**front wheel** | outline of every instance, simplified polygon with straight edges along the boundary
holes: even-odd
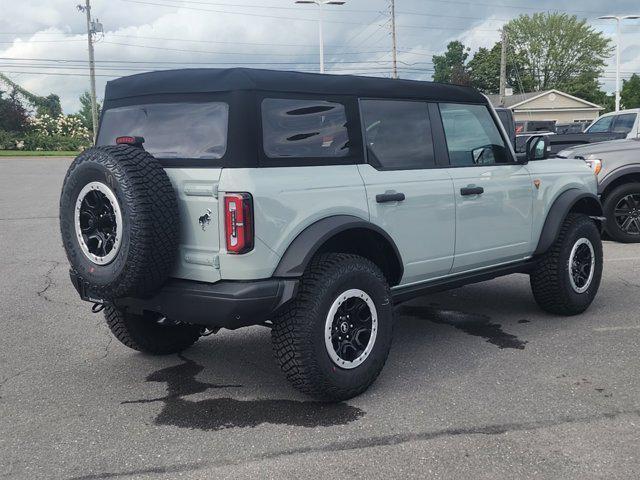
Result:
[[[640,242],[640,183],[635,182],[619,186],[607,195],[604,201],[603,208],[606,219],[606,231],[613,239],[619,242],[630,243],[636,243]]]
[[[592,303],[597,293],[601,280],[603,264],[603,254],[600,233],[596,225],[588,216],[580,214],[569,214],[561,228],[559,235],[552,247],[542,257],[531,274],[530,281],[535,300],[542,309],[551,313],[563,315],[574,315],[584,312]]]
[[[390,291],[385,278],[379,268],[367,259],[355,255],[341,254],[325,254],[314,259],[302,278],[298,295],[288,308],[275,319],[272,334],[275,355],[280,366],[293,386],[305,393],[324,401],[339,401],[349,399],[365,391],[374,381],[382,369],[387,358],[391,344],[393,327],[393,310]]]

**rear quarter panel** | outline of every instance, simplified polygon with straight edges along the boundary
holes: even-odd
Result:
[[[368,221],[369,213],[364,185],[356,165],[328,165],[315,167],[287,167],[248,169],[237,168],[223,169],[219,185],[220,198],[227,192],[249,192],[253,196],[255,235],[255,245],[253,251],[243,255],[228,254],[225,250],[224,232],[221,228],[220,270],[222,279],[243,280],[266,278],[271,276],[288,246],[304,229],[321,219],[335,215],[352,215]],[[223,203],[220,200],[220,218],[224,216]]]
[[[597,180],[593,172],[583,160],[575,159],[550,158],[545,160],[530,162],[527,166],[531,174],[533,181],[540,180],[540,187],[533,189],[532,249],[536,248],[543,226],[551,207],[560,194],[570,189],[574,188],[597,195]]]

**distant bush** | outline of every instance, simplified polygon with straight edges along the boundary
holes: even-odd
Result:
[[[26,131],[20,132],[0,131],[0,150],[23,150],[76,151],[92,146],[92,136],[90,131],[82,125],[81,119],[72,115],[66,115],[51,116],[47,114],[42,114],[28,119]]]
[[[13,150],[17,148],[17,139],[18,135],[14,132],[10,132],[2,130],[0,130],[0,150]]]
[[[75,151],[88,146],[87,140],[80,138],[67,136],[56,134],[44,134],[40,132],[30,132],[23,137],[24,144],[23,149],[36,151],[39,150],[62,151]]]

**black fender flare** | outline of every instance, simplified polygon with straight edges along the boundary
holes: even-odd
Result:
[[[635,174],[640,174],[640,162],[635,164],[626,165],[609,172],[599,183],[599,193],[602,194],[613,182],[626,175]]]
[[[337,215],[322,219],[305,228],[291,243],[285,252],[274,272],[273,277],[295,278],[302,275],[313,257],[326,242],[339,233],[354,229],[365,229],[382,236],[392,249],[394,253],[400,269],[397,281],[401,280],[403,273],[403,265],[401,256],[397,246],[389,234],[377,225],[352,215]]]
[[[576,188],[565,191],[556,198],[551,207],[547,215],[534,255],[543,254],[552,246],[560,231],[562,225],[567,216],[574,208],[578,208],[579,212],[602,220],[603,211],[599,199],[595,194],[586,192]]]

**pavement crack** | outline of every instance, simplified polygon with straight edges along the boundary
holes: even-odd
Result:
[[[45,282],[44,287],[36,292],[38,296],[46,302],[51,303],[56,303],[61,305],[70,306],[73,304],[65,301],[55,300],[51,298],[48,294],[49,290],[56,285],[53,279],[53,274],[57,267],[62,266],[62,262],[54,260],[50,260],[45,263],[50,263],[51,267],[45,272],[44,277]]]
[[[62,263],[58,261],[48,261],[52,264],[51,266],[44,275],[45,281],[45,285],[41,290],[37,291],[37,295],[43,299],[48,302],[53,302],[53,300],[46,295],[47,291],[55,284],[52,277],[54,270]]]

